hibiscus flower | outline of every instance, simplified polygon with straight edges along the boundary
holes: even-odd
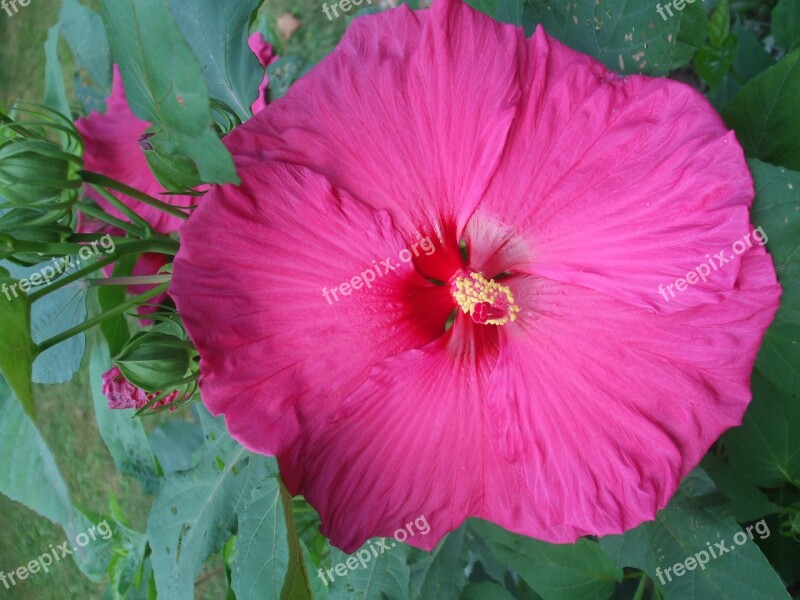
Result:
[[[423,514],[432,530],[407,542],[428,550],[469,516],[490,520],[512,531],[553,542],[621,532],[653,517],[722,432],[740,422],[751,397],[750,375],[760,343],[781,295],[771,258],[758,243],[666,302],[657,290],[752,232],[747,211],[755,195],[741,147],[703,96],[681,82],[637,76],[623,77],[552,39],[540,28],[527,40],[520,28],[499,24],[456,0],[437,0],[431,9],[414,12],[405,7],[355,20],[337,49],[279,100],[226,138],[243,183],[214,188],[184,228],[170,291],[201,356],[201,396],[212,413],[225,416],[230,433],[251,451],[278,455],[283,478],[292,494],[303,494],[320,513],[323,533],[348,553],[372,536],[386,536]],[[409,251],[422,237],[430,237],[432,253]],[[380,277],[365,273],[382,265]]]
[[[167,406],[175,402],[181,393],[177,390],[173,391],[157,402],[149,404],[162,394],[158,393],[149,393],[129,382],[124,376],[118,367],[114,367],[102,375],[102,392],[107,400],[109,409],[115,410],[132,409],[139,410],[146,407],[155,409]],[[170,407],[171,411],[176,409]]]

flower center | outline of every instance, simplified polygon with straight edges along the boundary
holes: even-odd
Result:
[[[454,299],[463,312],[470,315],[476,323],[491,325],[503,325],[516,319],[519,308],[516,304],[512,292],[508,287],[487,279],[481,274],[476,271],[467,276],[460,276],[455,279],[451,291]]]

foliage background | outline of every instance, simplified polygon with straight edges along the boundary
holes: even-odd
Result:
[[[800,174],[800,156],[796,150],[781,151],[781,140],[800,132],[800,67],[794,64],[782,84],[769,89],[765,98],[742,98],[725,108],[745,84],[800,44],[800,0],[770,0],[698,0],[664,24],[655,14],[655,0],[603,0],[604,13],[591,12],[596,0],[574,0],[577,20],[560,16],[565,0],[472,0],[473,6],[502,19],[526,24],[543,21],[550,31],[572,46],[599,57],[612,67],[633,52],[608,45],[606,36],[616,27],[653,19],[660,33],[670,31],[680,42],[667,50],[651,43],[647,51],[658,58],[642,69],[652,73],[668,73],[703,90],[732,126],[746,127],[762,119],[779,148],[744,142],[761,193],[752,219],[766,229],[786,292],[779,326],[774,327],[759,362],[756,399],[744,427],[727,435],[653,525],[643,526],[623,537],[587,541],[562,549],[506,534],[479,522],[453,533],[433,557],[405,549],[378,566],[382,571],[351,575],[347,588],[331,589],[330,598],[405,598],[396,583],[407,578],[414,598],[459,598],[471,600],[517,597],[533,600],[630,599],[637,593],[641,568],[651,576],[654,565],[669,566],[704,547],[705,541],[731,537],[739,525],[767,516],[772,536],[726,562],[715,561],[701,579],[683,577],[683,586],[651,591],[670,600],[731,598],[737,600],[800,598],[800,519],[786,510],[800,501],[800,409],[797,398],[800,373],[798,369],[797,250],[800,239]],[[76,506],[100,513],[107,512],[112,495],[132,530],[145,532],[154,496],[143,494],[141,482],[120,473],[99,432],[88,378],[89,352],[81,370],[71,383],[36,387],[37,425],[57,461]],[[49,27],[58,22],[59,2],[34,2],[10,19],[0,12],[0,99],[40,100],[44,91],[44,45]],[[280,47],[281,55],[310,67],[335,45],[349,18],[327,20],[316,0],[267,0],[261,9],[264,24],[275,32],[278,17],[292,12],[302,24]],[[0,569],[11,570],[66,539],[62,530],[36,513],[0,494]],[[59,563],[48,574],[35,576],[8,591],[0,587],[0,599],[109,598],[105,583],[91,583],[71,560]],[[217,552],[204,567],[194,591],[199,599],[225,599],[228,587],[223,556]],[[328,564],[344,559],[313,534],[315,518],[297,503],[295,517],[308,550]],[[72,56],[62,38],[58,53],[65,74],[76,70]],[[175,417],[145,418],[145,428],[151,432]],[[378,592],[366,595],[363,577],[376,578]],[[788,122],[768,120],[781,109],[793,114]],[[779,533],[794,517],[795,537]],[[792,592],[782,594],[778,575]],[[464,574],[466,564],[474,565],[468,581]],[[83,2],[97,11],[100,0]],[[733,15],[731,30],[722,13]],[[72,81],[67,76],[67,93],[71,97]],[[284,83],[273,77],[275,89]]]

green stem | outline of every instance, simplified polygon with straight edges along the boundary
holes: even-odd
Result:
[[[7,126],[18,134],[24,137],[30,138],[34,137],[29,131],[14,121],[9,117],[2,111],[0,111],[0,124]]]
[[[45,288],[30,294],[28,298],[31,303],[50,293],[84,277],[89,274],[98,270],[105,266],[114,262],[123,256],[131,254],[139,254],[147,252],[156,252],[171,255],[176,254],[180,244],[176,241],[165,238],[150,240],[134,240],[120,244],[116,248],[114,252],[88,266],[73,273],[60,278]]]
[[[129,238],[100,233],[76,233],[70,235],[67,239],[68,242],[73,243],[83,244],[91,242],[99,241],[103,239],[109,239],[116,243],[121,243],[127,240]]]
[[[137,285],[158,284],[171,281],[171,275],[154,275],[152,276],[141,276],[119,277],[113,277],[105,279],[93,279],[88,282],[90,286],[128,286]]]
[[[188,219],[188,215],[180,209],[146,194],[108,177],[101,174],[88,171],[81,171],[80,173],[83,180],[95,186],[100,186],[116,190],[141,202],[173,216],[180,218],[184,220]]]
[[[15,239],[13,243],[13,254],[28,253],[38,254],[48,256],[58,255],[61,256],[75,254],[83,247],[79,244],[67,243],[57,243],[41,242]]]
[[[635,594],[632,600],[642,600],[644,596],[644,593],[647,587],[648,579],[645,573],[642,573],[640,582],[638,586]]]
[[[113,206],[122,212],[133,223],[143,229],[148,233],[153,231],[149,223],[138,214],[120,200],[103,188],[96,185],[91,185],[91,187]]]
[[[86,202],[82,202],[77,205],[79,210],[87,215],[101,220],[138,237],[145,237],[147,231],[129,222],[112,216],[107,213],[93,201],[90,203]]]
[[[102,268],[107,265],[116,261],[118,257],[112,254],[105,257],[93,263],[88,266],[78,270],[71,274],[59,278],[55,282],[28,295],[28,300],[32,303],[41,298],[49,294]]]
[[[108,311],[88,320],[81,324],[44,341],[35,348],[35,352],[37,356],[52,347],[101,323],[143,303],[164,292],[169,288],[169,282],[160,285],[119,305]]]

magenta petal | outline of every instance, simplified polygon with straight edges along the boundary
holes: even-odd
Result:
[[[258,59],[262,66],[267,67],[276,57],[272,45],[267,42],[263,35],[259,32],[255,32],[248,37],[248,46]]]
[[[703,304],[720,302],[736,281],[740,260],[738,256],[701,286],[695,285],[665,301],[657,286],[671,284],[720,251],[732,256],[731,245],[750,233],[748,211],[754,192],[741,147],[706,100],[689,86],[674,81],[637,76],[619,77],[589,57],[576,52],[548,37],[540,27],[528,43],[528,59],[520,115],[512,127],[506,151],[490,188],[470,224],[468,232],[476,268],[518,270],[599,291],[652,311],[668,313]]]
[[[278,58],[275,54],[273,48],[264,38],[260,32],[254,32],[248,39],[248,44],[253,53],[255,54],[262,66],[266,69],[272,62]],[[251,107],[253,114],[261,112],[268,104],[268,96],[269,76],[265,73],[264,79],[259,87],[259,95]]]
[[[214,188],[183,230],[181,250],[176,258],[170,292],[201,355],[203,401],[214,414],[225,413],[231,434],[251,450],[274,454],[298,434],[297,406],[322,414],[333,409],[365,377],[369,366],[382,358],[429,342],[441,333],[452,304],[446,289],[428,283],[407,263],[399,264],[397,257],[405,245],[386,214],[371,210],[306,169],[269,162],[240,164],[241,185]],[[352,280],[388,257],[399,268],[375,277],[375,282],[344,294],[340,284],[357,285]]]
[[[420,349],[414,349],[385,360],[373,368],[368,378],[347,400],[344,406],[333,416],[303,411],[303,435],[295,446],[279,456],[282,475],[292,493],[302,493],[321,514],[321,532],[346,553],[355,551],[368,537],[389,535],[421,515],[430,523],[430,533],[407,538],[406,543],[430,551],[446,533],[459,526],[468,516],[480,513],[485,497],[487,439],[484,434],[482,397],[497,355],[497,331],[461,318],[449,334]]]
[[[308,167],[371,206],[389,211],[406,238],[416,233],[421,224],[457,223],[459,232],[481,197],[495,169],[514,115],[519,92],[515,63],[520,33],[513,27],[501,25],[456,0],[441,0],[429,11],[412,12],[405,6],[353,22],[340,44],[318,66],[291,87],[286,96],[230,135],[229,145],[257,157],[268,155]]]
[[[514,290],[523,305],[519,320],[501,331],[501,356],[488,386],[487,416],[498,459],[487,471],[486,488],[494,491],[478,515],[513,531],[552,542],[571,542],[582,535],[619,533],[654,517],[656,511],[664,507],[683,477],[697,464],[713,442],[727,429],[740,423],[751,397],[750,374],[765,331],[777,309],[780,292],[770,258],[760,249],[745,253],[736,287],[719,305],[701,307],[666,316],[652,315],[602,293],[531,277],[514,282]]]

